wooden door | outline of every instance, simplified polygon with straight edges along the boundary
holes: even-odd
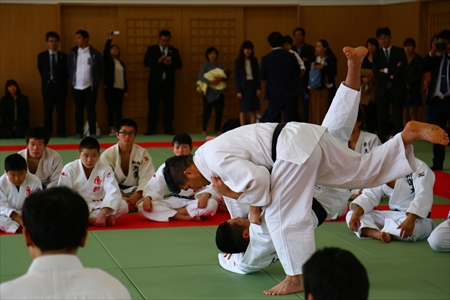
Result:
[[[187,8],[182,8],[182,38],[183,50],[181,54],[183,63],[183,101],[182,105],[183,131],[188,132],[201,132],[203,108],[203,103],[201,93],[196,92],[196,84],[201,65],[206,62],[205,51],[208,47],[212,46],[216,47],[219,52],[219,57],[218,61],[225,65],[231,72],[230,78],[227,81],[227,88],[225,94],[225,107],[222,122],[223,125],[229,118],[239,118],[239,105],[236,95],[234,79],[234,60],[237,58],[240,45],[243,40],[243,8],[206,7],[208,8],[197,7]],[[210,118],[208,128],[211,133],[214,129],[215,113],[213,112]]]

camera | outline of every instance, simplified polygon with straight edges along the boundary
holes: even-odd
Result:
[[[119,35],[120,33],[120,31],[110,31],[109,34],[112,35]]]
[[[447,43],[448,42],[443,41],[441,42],[436,43],[436,50],[438,51],[442,51],[446,49]]]

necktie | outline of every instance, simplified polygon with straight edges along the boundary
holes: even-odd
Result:
[[[52,80],[55,81],[57,80],[57,67],[55,55],[54,53],[51,54],[52,58],[51,69]]]
[[[388,62],[389,62],[389,53],[388,49],[385,49],[385,55]]]
[[[449,67],[448,63],[448,59],[447,55],[443,55],[443,61],[440,79],[440,92],[443,96],[444,95],[448,92],[448,77],[447,79],[448,73],[448,67]]]

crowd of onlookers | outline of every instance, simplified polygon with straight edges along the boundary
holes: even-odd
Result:
[[[293,32],[293,37],[274,32],[269,35],[268,42],[274,50],[264,56],[260,64],[254,54],[254,47],[251,41],[243,41],[234,66],[234,78],[240,110],[239,121],[235,126],[258,122],[302,121],[320,125],[336,92],[337,59],[328,42],[322,38],[313,45],[305,43],[305,29],[296,27]],[[366,118],[362,125],[369,132],[376,133],[383,143],[389,136],[400,132],[406,122],[418,119],[418,108],[425,103],[427,121],[445,128],[449,117],[448,57],[450,50],[450,30],[443,30],[430,41],[430,51],[424,58],[415,52],[416,43],[413,38],[406,38],[402,48],[392,45],[390,29],[385,27],[376,30],[376,38],[369,38],[365,45],[369,51],[362,64],[361,89],[361,104]],[[56,133],[58,137],[66,137],[65,120],[65,110],[68,79],[74,100],[76,137],[81,138],[85,135],[98,137],[96,106],[98,88],[103,78],[104,91],[110,135],[114,136],[118,124],[122,118],[122,102],[129,96],[125,65],[120,59],[120,48],[112,43],[114,31],[110,31],[102,54],[89,44],[89,34],[84,30],[78,30],[75,35],[75,46],[68,55],[58,50],[60,36],[55,32],[47,32],[46,37],[48,49],[38,55],[38,68],[41,76],[44,111],[44,127],[53,134],[52,114],[55,107],[57,114]],[[165,134],[173,134],[175,71],[182,67],[179,51],[170,45],[171,32],[163,29],[159,35],[159,44],[148,47],[143,64],[151,69],[148,84],[148,125],[145,135],[155,134],[158,121],[159,103],[164,107],[163,124]],[[202,133],[206,135],[211,111],[215,110],[214,132],[222,133],[222,120],[227,82],[231,72],[219,60],[219,50],[212,46],[205,50],[206,62],[201,65],[196,89],[201,93],[204,105],[202,127]],[[29,116],[30,108],[28,100],[15,80],[7,80],[5,87],[5,95],[0,102],[1,138],[21,138],[30,126]],[[442,170],[445,153],[443,146],[434,145],[433,169]],[[259,115],[261,101],[268,100],[268,109]],[[88,121],[84,125],[84,110],[87,111]],[[261,81],[266,81],[263,95]]]

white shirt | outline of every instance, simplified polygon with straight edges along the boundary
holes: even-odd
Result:
[[[114,60],[115,66],[114,85],[113,87],[117,89],[123,89],[125,88],[124,81],[124,69],[119,60],[115,59]]]
[[[50,56],[50,70],[52,70],[52,56],[54,53],[55,60],[57,63],[58,59],[57,51],[53,52],[49,49],[48,51]],[[51,75],[51,79],[54,80],[56,79],[54,77],[52,73]]]
[[[89,50],[89,46],[83,49],[78,47],[77,65],[76,68],[76,80],[75,84],[74,89],[80,90],[84,90],[92,85],[91,74],[91,62],[92,64],[91,56]]]
[[[253,78],[251,66],[251,61],[248,59],[246,59],[245,62],[246,78],[246,80],[253,80]]]
[[[448,78],[449,78],[450,72],[449,73],[450,67],[450,56],[449,54],[446,54],[442,55],[440,64],[439,71],[436,83],[436,85],[431,98],[438,96],[446,96],[450,96],[450,82]],[[447,93],[446,93],[443,95],[442,95],[440,91],[441,79],[441,74],[444,61],[444,55],[447,55],[447,67],[448,65],[446,77],[447,81]]]
[[[392,46],[391,44],[388,48],[382,48],[383,53],[387,60],[386,54],[386,50],[387,50],[389,58],[388,63],[389,63],[390,58],[391,54],[391,50]],[[388,74],[388,68],[384,68],[384,73]],[[391,79],[393,78],[391,75]]]
[[[64,254],[46,255],[35,258],[29,268],[26,274],[16,279],[0,284],[0,298],[3,299],[131,299],[129,292],[121,282],[102,270],[91,268],[84,268],[79,259],[76,255]]]

